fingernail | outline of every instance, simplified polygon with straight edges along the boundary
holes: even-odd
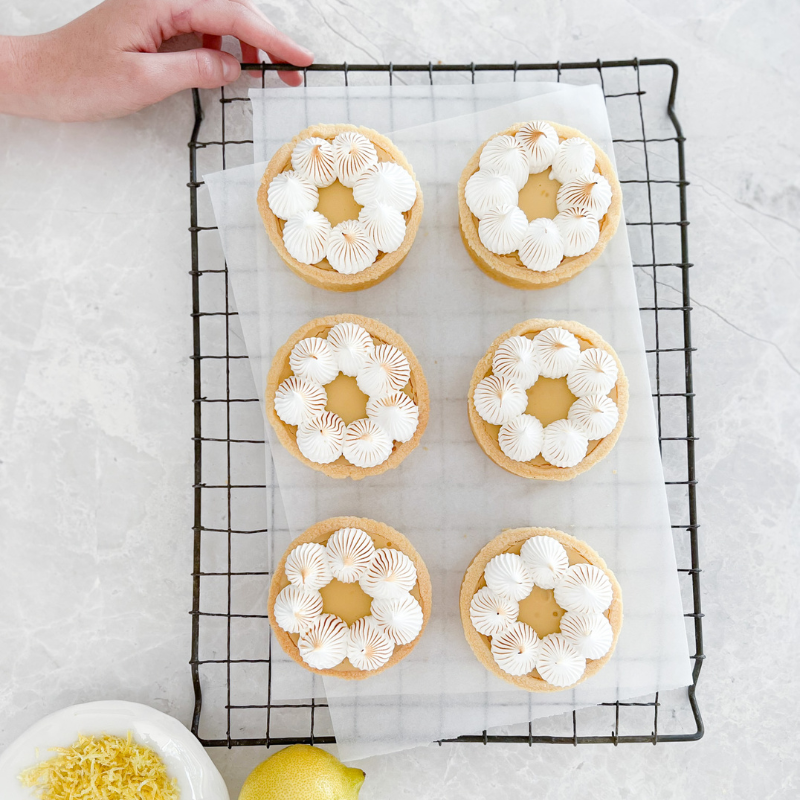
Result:
[[[232,63],[226,59],[223,62],[223,74],[225,82],[230,82],[234,80],[238,77],[239,70],[238,65]]]

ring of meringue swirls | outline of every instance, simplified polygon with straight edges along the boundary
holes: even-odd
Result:
[[[293,373],[279,384],[273,400],[276,414],[284,423],[297,427],[296,440],[302,456],[317,464],[330,464],[343,456],[352,466],[367,469],[383,464],[394,451],[394,442],[405,443],[412,439],[419,425],[419,407],[405,390],[411,376],[410,361],[399,348],[379,341],[376,345],[368,330],[353,322],[343,321],[331,326],[326,338],[311,336],[300,339],[290,351],[289,364]],[[325,386],[341,375],[355,378],[359,390],[367,396],[366,417],[355,419],[348,425],[336,414],[326,409],[328,398]]]
[[[497,337],[474,368],[468,391],[468,419],[475,439],[488,458],[507,472],[532,480],[564,481],[573,479],[594,466],[611,452],[620,436],[626,419],[629,401],[629,384],[621,362],[611,346],[595,331],[576,321],[533,318],[518,323]]]
[[[343,275],[356,275],[375,264],[380,252],[391,253],[400,248],[406,236],[406,221],[404,213],[409,211],[417,200],[416,179],[402,166],[392,161],[380,161],[375,144],[362,133],[355,130],[340,131],[332,140],[310,135],[296,143],[291,155],[291,168],[274,175],[267,189],[267,202],[272,213],[284,222],[282,234],[284,244],[290,256],[303,264],[316,265],[326,259],[333,270]],[[362,207],[357,219],[345,220],[334,226],[316,209],[319,202],[319,191],[337,181],[352,189],[355,201]]]
[[[605,572],[593,564],[581,563],[570,566],[567,551],[561,542],[549,535],[532,536],[524,542],[518,555],[507,552],[498,554],[488,561],[483,574],[486,585],[473,598],[470,608],[470,620],[477,631],[490,637],[492,656],[502,671],[515,676],[526,675],[536,669],[543,681],[560,688],[575,684],[584,673],[587,658],[600,659],[610,650],[613,639],[611,624],[604,614],[613,601],[613,586]],[[534,588],[553,591],[556,604],[566,612],[560,624],[560,631],[540,638],[532,627],[518,620],[518,604],[530,595]]]
[[[505,531],[482,548],[473,560],[463,579],[460,596],[461,619],[468,642],[484,666],[515,685],[530,691],[555,691],[574,686],[603,667],[613,652],[622,622],[622,598],[618,582],[601,557],[585,543],[561,531],[547,528],[522,528]],[[559,608],[558,622],[551,625],[547,622],[552,604]]]
[[[465,164],[458,182],[458,209],[460,234],[467,252],[476,265],[491,278],[516,289],[546,289],[570,281],[600,256],[616,232],[622,219],[622,189],[609,156],[584,133],[558,122],[532,120],[514,124],[484,141]]]
[[[612,204],[613,189],[607,178],[597,169],[595,149],[591,142],[580,136],[560,136],[553,125],[545,121],[534,120],[515,127],[514,135],[500,133],[489,139],[481,148],[477,172],[471,174],[464,187],[464,200],[472,215],[478,220],[477,229],[479,240],[486,249],[497,256],[507,256],[516,252],[521,263],[529,270],[544,273],[553,271],[567,258],[574,258],[590,252],[600,240],[600,223]],[[560,182],[556,203],[558,213],[554,219],[542,217],[529,220],[519,205],[519,195],[530,175],[549,171],[549,179]]]
[[[392,666],[407,655],[416,644],[430,615],[431,603],[430,577],[423,561],[406,537],[387,525],[367,518],[337,517],[317,523],[294,540],[273,572],[267,610],[273,630],[280,644],[293,659],[310,669],[350,679],[360,679]]]
[[[266,380],[264,410],[272,430],[283,447],[308,468],[321,472],[334,479],[361,480],[399,467],[410,453],[418,447],[427,426],[430,409],[430,396],[424,370],[411,347],[399,333],[377,319],[346,313],[314,318],[300,327],[275,351]]]
[[[619,408],[609,394],[616,385],[619,375],[616,358],[600,347],[592,347],[582,350],[578,337],[563,327],[554,325],[540,330],[533,336],[515,335],[507,337],[497,346],[492,357],[491,372],[479,381],[472,392],[472,403],[479,417],[488,424],[500,426],[497,441],[502,453],[514,462],[529,462],[540,455],[552,466],[563,469],[577,466],[586,457],[590,441],[605,438],[615,429],[619,420]],[[577,398],[570,408],[567,418],[556,420],[545,426],[532,414],[527,412],[528,400],[527,391],[541,378],[556,379],[565,377],[571,393]]]
[[[287,632],[299,634],[298,647],[303,661],[316,669],[332,669],[347,657],[356,669],[368,671],[376,670],[388,662],[396,645],[410,644],[419,634],[423,626],[422,604],[410,593],[417,584],[417,570],[409,555],[387,546],[377,549],[371,535],[360,528],[348,527],[335,530],[325,544],[305,542],[290,550],[285,560],[284,572],[289,583],[276,597],[273,611],[277,625]],[[322,590],[335,579],[346,584],[358,583],[365,593],[373,598],[369,615],[356,620],[349,626],[338,616],[323,612]]]

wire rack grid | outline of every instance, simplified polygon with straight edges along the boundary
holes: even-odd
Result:
[[[265,472],[263,425],[246,359],[225,263],[211,215],[201,207],[201,159],[218,170],[252,161],[252,139],[248,138],[249,99],[221,91],[216,103],[206,103],[212,136],[200,139],[205,114],[199,91],[194,90],[194,125],[189,146],[189,178],[194,384],[194,540],[191,668],[195,697],[192,731],[205,746],[267,746],[297,743],[330,744],[335,742],[326,705],[323,701],[274,702],[272,687],[273,647],[264,601],[269,581],[267,567],[271,535],[279,523],[265,505],[268,488],[276,489]],[[305,68],[266,64],[244,64],[243,69],[260,72],[262,88],[277,70],[301,70],[304,85],[332,82],[464,82],[569,78],[572,83],[599,83],[606,98],[622,184],[648,358],[693,667],[693,684],[687,689],[633,703],[614,702],[491,734],[463,736],[446,742],[554,744],[657,743],[697,740],[705,733],[695,692],[704,656],[696,496],[694,407],[687,204],[686,200],[685,141],[675,110],[678,66],[666,58],[621,61],[537,64],[320,64]],[[239,611],[238,594],[249,596],[249,605]]]

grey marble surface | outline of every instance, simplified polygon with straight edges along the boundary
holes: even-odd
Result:
[[[365,798],[525,797],[670,798],[698,797],[789,798],[800,793],[797,752],[798,572],[798,417],[800,290],[800,149],[797,145],[800,11],[795,1],[596,2],[343,2],[317,0],[273,7],[274,21],[315,50],[319,61],[508,61],[669,56],[682,66],[678,111],[688,138],[689,196],[698,420],[701,535],[707,659],[698,691],[708,732],[692,745],[605,747],[434,746],[366,762]],[[191,377],[185,143],[189,135],[190,99],[185,94],[125,120],[73,126],[0,118],[0,264],[4,313],[0,317],[0,655],[0,749],[43,714],[70,703],[113,697],[148,702],[188,723],[192,697],[188,669],[191,542]],[[56,27],[91,4],[85,0],[0,0],[3,32],[29,33]],[[264,753],[212,751],[235,796],[245,775]]]

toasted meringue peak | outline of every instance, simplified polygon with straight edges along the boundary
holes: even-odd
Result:
[[[523,125],[516,133],[515,138],[527,153],[529,160],[529,174],[535,174],[543,171],[551,165],[556,152],[559,146],[559,140],[558,135],[553,126],[546,122],[540,121],[532,121]]]
[[[493,373],[507,377],[520,385],[523,389],[527,389],[535,383],[539,376],[538,362],[532,339],[522,336],[511,336],[506,339],[498,346],[493,357],[492,364]]]
[[[302,423],[297,429],[296,438],[301,454],[315,463],[324,464],[331,463],[342,455],[346,427],[341,417],[331,412],[324,412],[318,416]]]
[[[269,184],[267,195],[269,207],[275,215],[281,219],[286,220],[303,211],[313,210],[316,206],[319,198],[317,189],[312,182],[292,170],[287,170],[275,176]]]
[[[318,591],[332,580],[332,575],[325,547],[321,544],[308,542],[302,544],[295,548],[288,554],[285,564],[285,574],[290,583],[296,586]]]
[[[366,594],[376,599],[387,599],[400,596],[410,591],[417,582],[417,574],[415,566],[409,557],[400,551],[389,548],[378,548],[370,564],[365,572],[359,580],[359,584]]]
[[[552,327],[539,332],[533,339],[535,349],[539,364],[540,374],[544,377],[553,379],[565,376],[577,361],[580,351],[580,345],[577,339],[571,332],[559,327]]]
[[[379,250],[385,252],[392,252],[400,247],[405,237],[406,231],[406,221],[401,212],[391,206],[381,203],[375,203],[366,206],[360,210],[358,219],[364,226],[367,233],[372,239]]]
[[[327,341],[335,356],[339,370],[346,376],[354,377],[363,366],[369,353],[375,348],[370,334],[363,328],[356,324],[348,322],[337,323],[328,333]]]
[[[565,639],[585,658],[592,659],[602,658],[608,652],[613,640],[613,629],[608,619],[602,613],[586,613],[569,611],[563,616],[560,622],[560,630]]]
[[[523,240],[528,227],[528,220],[522,209],[515,205],[504,205],[487,210],[478,225],[479,238],[486,248],[497,255],[504,255],[517,251]]]
[[[524,412],[528,402],[528,398],[524,389],[517,383],[506,376],[493,374],[481,380],[476,387],[474,393],[474,400],[475,408],[480,417],[488,423],[495,425],[503,425],[511,419],[518,416]]]
[[[390,658],[394,649],[394,645],[390,638],[367,616],[356,620],[349,628],[347,644],[347,658],[356,669],[368,671],[377,669],[385,664]]]
[[[298,425],[322,413],[327,405],[327,396],[325,390],[318,384],[293,375],[282,382],[277,389],[274,400],[275,411],[283,422],[289,425]]]
[[[377,346],[368,354],[364,364],[357,374],[356,379],[359,389],[370,397],[383,397],[393,392],[403,389],[410,379],[410,366],[407,358],[400,350],[392,345],[382,344]]]
[[[564,547],[554,538],[542,535],[529,538],[522,546],[520,555],[531,573],[535,585],[543,589],[553,589],[566,572],[569,566],[568,556]]]
[[[511,177],[501,172],[491,169],[480,169],[469,178],[465,187],[465,200],[472,214],[480,220],[490,209],[502,206],[514,206],[518,204],[518,191]]]
[[[494,137],[486,143],[481,152],[479,163],[480,169],[490,169],[508,175],[512,180],[517,190],[521,189],[527,181],[530,173],[528,153],[521,144],[513,136],[503,134]]]
[[[526,675],[534,670],[537,666],[539,656],[540,642],[535,630],[530,626],[521,622],[514,622],[510,627],[492,638],[491,643],[491,651],[495,661],[502,670],[508,674],[516,676]]]
[[[566,183],[571,179],[592,171],[595,165],[595,150],[589,142],[579,137],[574,137],[565,140],[560,144],[553,158],[551,173],[550,177],[562,184]]]
[[[329,220],[319,212],[312,210],[306,210],[289,217],[283,229],[283,240],[287,250],[292,257],[303,263],[310,264],[315,264],[321,261],[325,256],[327,240],[331,227]]]
[[[603,570],[594,565],[581,563],[570,567],[554,588],[554,597],[557,604],[568,611],[603,613],[610,605],[613,598],[613,590],[610,580]]]
[[[584,672],[586,666],[585,659],[562,634],[551,634],[542,638],[536,668],[543,680],[555,686],[562,687],[570,686],[580,679]]]
[[[322,613],[323,605],[323,599],[319,591],[312,590],[291,584],[280,591],[275,601],[273,614],[276,622],[280,628],[289,633],[300,633],[310,627]]]
[[[338,375],[339,370],[334,352],[326,340],[319,337],[308,337],[299,341],[293,348],[289,358],[290,366],[295,375],[309,381],[322,385],[329,383]]]
[[[353,188],[353,195],[356,202],[363,206],[381,203],[389,206],[400,212],[408,211],[413,205],[416,199],[416,184],[408,171],[398,164],[390,161],[378,163],[364,173],[357,179]]]
[[[340,181],[344,186],[353,188],[355,183],[360,176],[378,163],[377,152],[373,143],[362,134],[352,131],[347,131],[337,134],[332,143],[333,154],[336,173]]]
[[[344,457],[355,466],[362,468],[372,468],[384,462],[392,453],[392,440],[383,428],[370,418],[362,418],[355,420],[348,425],[345,432],[343,451]]]
[[[588,348],[580,353],[576,363],[570,370],[567,376],[568,389],[577,397],[600,394],[605,395],[613,389],[618,377],[618,369],[616,361],[611,354],[601,348]]]
[[[352,583],[358,580],[365,572],[375,553],[374,543],[370,536],[363,530],[356,528],[343,528],[334,532],[329,538],[326,544],[326,550],[331,571],[334,578],[345,583]]]
[[[590,440],[595,440],[603,438],[611,433],[617,425],[619,418],[619,410],[615,402],[609,397],[605,395],[588,395],[578,399],[572,405],[568,413],[568,418],[582,429]]]
[[[329,669],[339,664],[347,656],[348,626],[339,616],[325,613],[321,615],[308,629],[301,633],[297,643],[298,649],[304,661],[310,666],[317,669]]]
[[[555,466],[563,468],[573,467],[580,463],[586,455],[588,447],[588,438],[584,430],[574,422],[567,419],[558,419],[544,428],[543,437],[542,454],[546,461]]]
[[[291,162],[294,170],[320,188],[329,186],[335,181],[336,175],[332,142],[318,137],[309,137],[297,143],[292,151]]]
[[[423,611],[419,602],[410,593],[405,593],[398,596],[373,600],[371,606],[371,614],[377,625],[389,638],[394,644],[401,645],[411,643],[419,634],[423,625]]]
[[[562,236],[564,248],[564,256],[569,257],[577,257],[590,251],[598,242],[600,233],[598,220],[589,211],[579,208],[571,208],[559,212],[553,220]]]
[[[484,576],[487,586],[496,594],[516,601],[520,601],[529,595],[534,585],[532,575],[520,556],[512,553],[501,553],[490,560],[485,567]]]
[[[549,272],[558,267],[564,257],[564,246],[561,232],[553,220],[546,218],[538,218],[531,221],[527,227],[521,243],[518,248],[520,260],[529,269],[540,272]]]
[[[326,244],[326,255],[332,268],[342,274],[357,274],[371,266],[375,261],[378,255],[378,247],[369,234],[363,222],[351,219],[340,222],[329,232]]]
[[[489,636],[495,636],[508,628],[517,621],[519,610],[518,602],[495,593],[487,586],[483,586],[473,597],[470,604],[470,618],[474,628],[481,634]]]
[[[559,211],[575,208],[587,210],[599,220],[604,216],[610,206],[612,198],[611,186],[605,177],[595,172],[590,172],[569,180],[560,187],[557,194],[557,207]]]
[[[409,441],[413,436],[418,426],[419,414],[419,409],[410,397],[402,391],[396,391],[382,397],[370,398],[366,405],[367,416],[383,428],[392,440],[403,443]]]
[[[498,441],[501,451],[508,457],[516,461],[525,462],[534,459],[541,451],[543,440],[543,427],[540,421],[534,416],[527,414],[522,414],[511,419],[502,426],[498,434]]]

